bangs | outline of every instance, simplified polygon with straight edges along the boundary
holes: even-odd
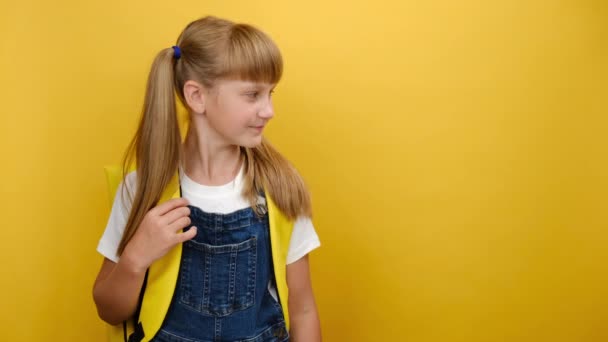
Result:
[[[221,62],[222,67],[219,76],[220,78],[229,79],[237,79],[245,81],[260,82],[272,84],[278,83],[281,78],[283,70],[283,66],[282,57],[278,48],[274,42],[266,35],[262,32],[247,24],[238,24],[233,27],[227,42],[226,50],[226,54]]]

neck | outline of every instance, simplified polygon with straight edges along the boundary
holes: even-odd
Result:
[[[234,179],[239,171],[241,163],[241,154],[239,146],[222,143],[218,143],[219,139],[216,138],[216,133],[202,127],[194,122],[191,122],[184,144],[185,159],[184,170],[189,177],[196,182],[205,185],[214,186],[226,184]]]

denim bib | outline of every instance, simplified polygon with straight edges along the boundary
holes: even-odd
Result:
[[[288,341],[289,337],[286,327],[281,306],[270,293],[268,288],[269,282],[275,283],[270,246],[268,214],[258,219],[251,207],[226,214],[207,213],[196,207],[190,206],[192,225],[197,227],[197,234],[191,241],[184,242],[178,280],[169,310],[161,328],[152,341],[161,342],[217,342],[221,341],[260,342]]]

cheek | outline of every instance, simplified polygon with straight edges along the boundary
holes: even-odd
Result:
[[[247,127],[256,123],[256,116],[258,112],[258,104],[247,99],[247,98],[236,96],[230,96],[220,97],[216,103],[216,107],[218,114],[216,118],[216,122],[221,125],[223,130],[232,134],[238,134],[248,129]]]
[[[221,130],[229,134],[239,134],[251,124],[252,112],[254,116],[256,113],[249,108],[243,108],[243,106],[229,105],[221,108],[216,114],[215,120],[214,120]]]
[[[225,119],[230,122],[236,125],[251,124],[251,122],[255,117],[256,113],[255,106],[252,104],[241,103],[236,101],[233,103],[225,104],[222,111],[225,115]]]

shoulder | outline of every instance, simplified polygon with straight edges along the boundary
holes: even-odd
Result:
[[[137,171],[130,171],[125,177],[121,183],[121,186],[125,187],[125,185],[128,190],[135,190],[135,189],[137,182]]]
[[[137,172],[135,171],[131,171],[123,178],[117,190],[117,199],[119,195],[123,196],[122,193],[127,192],[130,194],[134,193],[137,187]]]
[[[117,250],[123,234],[131,206],[131,201],[130,199],[134,192],[136,185],[136,172],[134,171],[127,174],[123,180],[119,184],[114,197],[110,214],[106,226],[105,230],[98,244],[97,251],[105,257],[114,262],[118,262],[119,258]]]
[[[124,216],[128,215],[131,205],[132,201],[137,185],[137,176],[136,171],[131,171],[122,179],[122,175],[118,176],[114,184],[118,183],[117,187],[114,190],[112,202],[111,207],[111,215],[117,215]]]
[[[287,258],[287,264],[291,264],[300,259],[321,245],[320,240],[310,217],[306,216],[299,216],[294,222]]]

